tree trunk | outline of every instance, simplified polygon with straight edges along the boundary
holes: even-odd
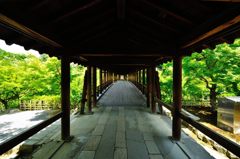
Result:
[[[215,112],[216,110],[216,102],[217,96],[216,98],[217,94],[216,90],[217,88],[217,84],[212,84],[212,87],[210,89],[210,104],[212,108],[212,112]]]
[[[236,82],[232,82],[232,88],[236,96],[240,96],[240,89],[239,91],[238,86]]]
[[[8,101],[4,100],[1,100],[1,102],[4,106],[5,110],[9,109],[8,108]]]

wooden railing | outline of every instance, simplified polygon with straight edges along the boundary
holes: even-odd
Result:
[[[239,157],[240,155],[240,145],[234,142],[219,134],[205,126],[200,123],[196,121],[196,119],[189,115],[188,115],[183,111],[181,111],[180,114],[180,118],[200,131],[212,139],[225,148],[234,154]],[[155,98],[155,101],[168,109],[172,112],[173,112],[173,106],[165,103],[160,100],[161,99]]]
[[[62,113],[61,112],[57,114],[49,119],[46,120],[27,130],[26,130],[12,138],[9,139],[0,144],[0,155],[1,155],[11,149],[17,145],[30,137],[41,130],[42,129],[46,127],[57,120],[62,117]]]
[[[97,90],[96,88],[97,92],[97,100],[101,100],[100,99],[104,94],[110,87],[109,86],[114,82],[110,81],[108,81],[106,82],[101,85],[97,86]]]
[[[56,108],[60,109],[61,108],[61,104],[59,103],[53,103],[42,101],[21,101],[20,106],[20,110],[25,110],[23,111],[28,110],[52,110]]]

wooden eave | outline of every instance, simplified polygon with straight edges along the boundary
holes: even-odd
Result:
[[[114,1],[108,0],[73,1],[65,0],[54,0],[49,1],[25,0],[24,1],[12,0],[12,1],[0,1],[0,38],[5,40],[7,44],[15,43],[23,46],[27,49],[35,49],[43,53],[47,53],[51,56],[64,57],[68,56],[75,62],[86,65],[93,65],[114,71],[126,73],[132,70],[159,64],[168,60],[175,56],[183,56],[188,55],[194,51],[199,51],[208,47],[212,47],[221,42],[230,42],[240,36],[240,3],[233,1],[186,0],[180,1],[167,1],[163,0],[159,1],[149,0],[118,0]]]

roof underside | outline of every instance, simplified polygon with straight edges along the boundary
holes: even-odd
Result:
[[[166,61],[176,55],[185,55],[189,54],[193,51],[198,51],[207,47],[213,47],[215,44],[223,42],[230,42],[235,38],[240,36],[240,3],[236,3],[226,0],[184,0],[180,1],[158,0],[71,0],[4,0],[0,2],[0,10],[1,14],[0,21],[0,38],[5,40],[9,44],[15,43],[23,46],[27,49],[35,49],[43,53],[47,53],[52,56],[70,56],[73,61],[85,64],[90,64],[122,73],[126,73],[130,71]]]

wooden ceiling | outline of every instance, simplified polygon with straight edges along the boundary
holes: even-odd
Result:
[[[240,3],[236,0],[182,0],[180,1],[160,0],[77,0],[2,0],[0,3],[0,38],[5,40],[9,44],[15,43],[23,46],[27,49],[35,49],[43,53],[47,53],[51,56],[59,56],[57,57],[69,56],[75,62],[94,65],[106,69],[110,69],[117,72],[124,73],[151,65],[159,64],[179,55],[187,55],[194,51],[198,51],[204,48],[213,47],[219,43],[226,42],[230,42],[235,38],[240,36]]]

